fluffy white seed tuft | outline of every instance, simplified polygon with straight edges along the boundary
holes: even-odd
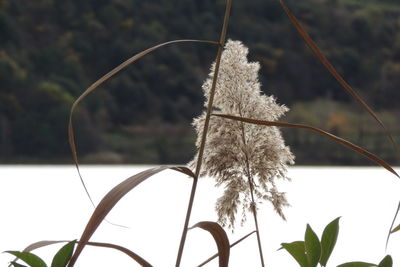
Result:
[[[275,184],[275,179],[286,179],[287,165],[294,163],[294,157],[285,143],[278,128],[248,124],[212,116],[210,121],[208,134],[204,152],[201,176],[209,176],[215,178],[217,186],[225,186],[225,193],[217,200],[216,209],[219,219],[219,223],[233,229],[235,223],[238,210],[242,211],[242,221],[245,221],[245,214],[252,206],[264,200],[271,202],[277,213],[284,219],[282,208],[288,205],[285,194],[278,191]],[[258,79],[259,63],[247,61],[248,49],[239,41],[233,41],[229,40],[226,44],[222,56],[214,99],[215,113],[227,114],[256,119],[275,121],[288,111],[287,107],[277,104],[274,97],[262,94]],[[196,145],[199,147],[206,114],[205,113],[194,119],[193,124],[198,134]],[[207,104],[212,83],[215,66],[214,62],[209,76],[202,87],[205,94]],[[252,185],[255,198],[255,204],[251,200],[250,184]],[[197,160],[197,155],[189,164],[193,168]]]

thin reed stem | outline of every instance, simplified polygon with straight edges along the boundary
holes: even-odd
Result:
[[[259,251],[261,264],[262,267],[265,267],[264,259],[262,249],[260,234],[258,224],[257,214],[256,207],[254,200],[253,187],[251,179],[249,178],[250,191],[251,195],[252,202],[251,205],[253,215],[256,229],[256,233]]]
[[[250,193],[251,197],[251,208],[253,215],[255,225],[259,252],[261,264],[262,267],[265,267],[264,260],[262,249],[261,240],[259,231],[257,215],[255,199],[254,198],[254,190],[252,174],[250,168],[250,162],[249,157],[247,151],[243,151],[245,156],[246,166],[246,167],[245,173],[247,173],[248,180]],[[242,135],[242,141],[245,148],[247,143],[246,139],[244,126],[244,122],[240,122],[241,129]],[[240,117],[243,117],[241,109],[241,103],[239,103],[239,111]]]
[[[253,231],[248,234],[244,236],[230,245],[230,249],[231,248],[235,246],[244,240],[248,237],[252,235],[252,234],[256,232],[257,231]],[[205,265],[214,259],[219,256],[219,253],[217,253],[215,254],[203,262],[199,265],[196,267],[200,267]]]
[[[206,117],[202,135],[202,137],[198,155],[195,173],[195,178],[193,181],[187,212],[184,225],[179,248],[176,263],[176,267],[179,267],[181,262],[184,246],[186,239],[188,228],[190,218],[197,186],[198,179],[201,169],[202,162],[206,139],[213,103],[215,92],[216,84],[218,76],[220,63],[222,54],[222,51],[226,41],[226,35],[229,22],[231,8],[232,4],[232,0],[226,0],[226,6],[223,25],[222,27],[216,59],[216,63],[214,73],[213,80],[208,103]]]

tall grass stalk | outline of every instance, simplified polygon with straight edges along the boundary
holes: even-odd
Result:
[[[183,229],[180,243],[176,263],[176,267],[180,266],[187,234],[189,222],[192,210],[193,204],[197,186],[198,178],[200,174],[203,156],[204,150],[206,143],[206,138],[212,109],[219,69],[223,48],[226,41],[226,37],[230,16],[232,4],[232,0],[227,0],[226,5],[223,24],[220,36],[219,45],[216,58],[216,63],[210,96],[208,104],[206,118],[203,130],[201,142],[195,172],[195,178],[193,182],[189,202],[186,216]]]

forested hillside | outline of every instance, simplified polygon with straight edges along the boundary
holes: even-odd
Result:
[[[21,162],[71,162],[66,131],[69,109],[81,92],[104,74],[134,54],[158,43],[176,39],[200,39],[217,40],[222,22],[225,0],[84,0],[34,0],[0,0],[0,163]],[[184,163],[194,155],[194,132],[190,125],[191,119],[201,113],[203,103],[201,85],[205,79],[216,52],[215,47],[203,44],[179,44],[155,51],[113,78],[82,102],[74,118],[79,156],[86,162],[145,163]],[[287,105],[291,110],[286,117],[286,121],[310,124],[325,129],[365,147],[392,163],[396,162],[394,152],[381,130],[337,83],[308,49],[285,15],[277,0],[234,0],[231,21],[228,32],[229,38],[243,41],[250,49],[250,59],[261,63],[260,79],[265,93],[275,95],[280,103]],[[290,0],[286,2],[336,68],[354,88],[379,114],[397,139],[400,134],[399,118],[400,80],[400,2],[396,0]],[[283,130],[287,140],[297,157],[297,163],[314,164],[365,164],[367,160],[314,134],[298,130]]]

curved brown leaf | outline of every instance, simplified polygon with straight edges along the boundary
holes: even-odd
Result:
[[[309,35],[304,29],[300,23],[294,15],[286,5],[283,0],[280,0],[280,4],[291,22],[302,37],[310,49],[326,68],[329,72],[348,93],[369,113],[380,125],[384,130],[386,134],[391,142],[396,152],[398,152],[398,148],[396,143],[384,124],[373,111],[369,106],[354,90],[344,79],[336,70]]]
[[[246,239],[248,237],[257,232],[255,231],[253,231],[248,234],[244,236],[230,245],[230,249],[231,248],[238,244],[242,241]],[[215,258],[219,256],[219,253],[217,253],[215,254],[197,266],[198,267],[204,266],[206,264]]]
[[[124,247],[117,245],[108,243],[94,242],[87,242],[87,245],[100,247],[111,248],[118,250],[124,253],[130,257],[138,263],[145,267],[152,267],[152,265],[135,253],[128,249]],[[62,240],[54,241],[50,241],[44,240],[46,241],[42,241],[36,242],[30,245],[23,250],[23,252],[29,252],[36,249],[47,246],[55,244],[62,243],[70,242],[71,241]],[[11,265],[8,266],[11,267]]]
[[[383,167],[399,178],[400,178],[396,171],[387,163],[383,160],[377,156],[358,146],[344,139],[334,135],[321,129],[306,125],[281,122],[268,121],[246,118],[223,114],[212,114],[215,116],[222,117],[228,119],[250,123],[259,125],[274,126],[280,127],[299,128],[313,131],[328,137],[333,140],[365,156],[376,163]]]
[[[111,210],[118,202],[118,201],[130,191],[142,182],[154,175],[158,173],[167,169],[171,169],[188,175],[196,179],[192,171],[186,167],[182,166],[159,166],[144,171],[130,177],[116,186],[110,191],[106,195],[100,202],[93,213],[80,239],[80,241],[70,261],[68,266],[73,267],[77,259],[90,238],[96,230],[100,224]]]
[[[218,223],[209,221],[203,221],[196,224],[192,227],[190,229],[196,228],[200,228],[209,232],[213,237],[217,245],[218,250],[219,262],[219,266],[222,267],[228,267],[229,261],[230,247],[229,240],[225,231],[224,230]]]
[[[308,46],[311,50],[323,64],[330,73],[349,94],[380,124],[380,126],[384,129],[385,133],[389,139],[393,146],[398,158],[400,157],[399,150],[397,144],[392,136],[383,123],[373,111],[363,100],[352,88],[342,77],[324,55],[322,52],[306,31],[304,29],[297,19],[289,9],[286,5],[283,0],[280,0],[280,4],[291,22],[302,37]],[[399,209],[398,209],[395,216],[393,221],[396,220]],[[387,237],[387,243],[389,239],[390,231]],[[391,227],[389,231],[392,229]]]
[[[181,43],[203,43],[216,45],[220,44],[218,42],[206,40],[197,40],[186,39],[182,40],[176,40],[170,41],[156,45],[145,50],[133,56],[109,72],[102,77],[85,90],[73,104],[70,111],[68,126],[68,138],[70,147],[72,154],[73,160],[77,169],[81,182],[93,206],[95,206],[94,202],[91,197],[85,184],[79,169],[79,166],[73,128],[72,117],[75,109],[81,100],[82,100],[89,94],[106,81],[119,72],[134,62],[153,51],[165,46],[172,44]]]

